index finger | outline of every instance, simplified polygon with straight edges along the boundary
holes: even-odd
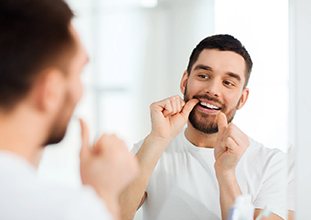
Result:
[[[227,128],[228,124],[227,118],[225,114],[223,112],[219,112],[217,116],[217,122],[218,128],[218,132],[221,133]]]
[[[84,120],[80,118],[79,118],[81,130],[81,146],[80,155],[81,157],[86,155],[89,151],[90,150],[89,147],[89,131],[87,126]]]
[[[190,100],[184,105],[181,113],[186,117],[184,118],[188,118],[190,113],[194,107],[199,101],[198,99],[192,99]]]

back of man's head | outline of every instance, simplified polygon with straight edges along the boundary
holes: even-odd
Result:
[[[68,52],[74,49],[74,44],[69,27],[73,14],[67,4],[62,0],[1,0],[0,3],[0,110],[9,110],[28,94],[34,81],[43,70],[52,66],[64,69],[66,67],[64,57],[69,55]]]

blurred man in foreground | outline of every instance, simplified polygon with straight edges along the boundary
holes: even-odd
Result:
[[[69,121],[77,103],[82,95],[82,85],[80,76],[84,66],[88,61],[87,55],[71,22],[74,14],[63,0],[0,0],[0,179],[0,219],[4,220],[8,219],[12,220],[23,219],[39,220],[71,219],[75,220],[90,219],[119,219],[119,211],[118,195],[123,189],[135,176],[138,170],[137,162],[128,151],[124,143],[115,136],[103,135],[93,146],[89,146],[88,130],[85,124],[81,119],[81,130],[82,144],[80,156],[80,165],[82,182],[84,186],[80,189],[75,190],[38,180],[36,170],[41,152],[46,145],[57,143],[63,139]]]

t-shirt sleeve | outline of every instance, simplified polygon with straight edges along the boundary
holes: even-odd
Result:
[[[112,217],[110,213],[107,209],[105,204],[103,200],[97,196],[96,192],[91,188],[89,187],[83,187],[83,190],[75,195],[72,199],[66,211],[64,218],[64,220],[86,220],[90,219],[95,220],[112,220]]]
[[[286,220],[287,212],[287,182],[288,184],[287,175],[287,168],[286,157],[284,153],[277,151],[279,152],[275,153],[267,159],[266,164],[264,171],[262,185],[254,202],[254,207],[262,209],[266,207],[273,213],[276,214]]]

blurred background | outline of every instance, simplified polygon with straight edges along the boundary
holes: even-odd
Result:
[[[249,84],[250,93],[248,101],[243,109],[237,112],[234,122],[247,134],[270,148],[278,148],[285,152],[294,144],[293,119],[294,110],[292,105],[290,92],[293,82],[289,74],[290,66],[289,18],[290,6],[289,1],[281,0],[234,0],[99,0],[68,0],[76,15],[74,23],[89,53],[90,61],[83,74],[85,93],[68,128],[67,134],[60,147],[54,146],[45,150],[39,172],[42,178],[46,178],[72,186],[79,186],[79,163],[80,131],[77,116],[85,118],[89,125],[93,140],[103,132],[115,133],[124,139],[130,148],[133,144],[146,136],[150,130],[149,105],[153,102],[177,94],[182,95],[179,90],[179,83],[183,73],[186,68],[191,51],[202,39],[210,35],[225,33],[233,35],[243,43],[251,55],[254,65]]]

